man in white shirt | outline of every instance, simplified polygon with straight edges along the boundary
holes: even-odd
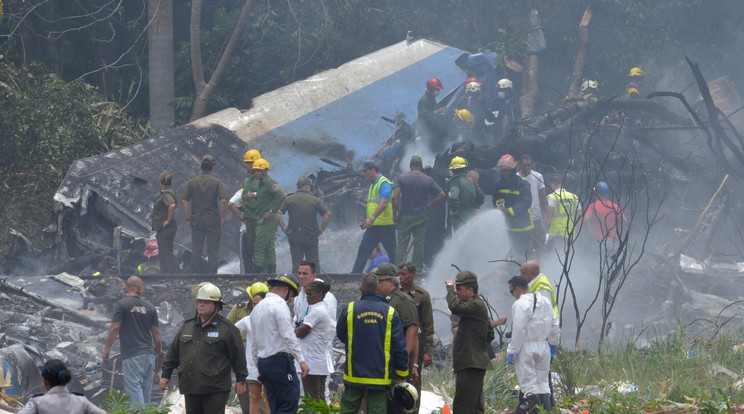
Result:
[[[309,374],[302,379],[304,394],[318,401],[324,400],[326,379],[333,369],[330,351],[330,345],[335,335],[335,323],[329,314],[323,299],[329,287],[321,279],[309,283],[303,289],[306,295],[309,305],[307,312],[301,324],[296,328],[295,332],[300,341],[300,346],[310,369]]]
[[[306,376],[309,369],[301,350],[293,328],[291,315],[287,303],[290,298],[297,295],[299,287],[298,279],[292,275],[283,275],[266,280],[270,288],[265,298],[252,311],[250,321],[250,338],[253,358],[258,368],[260,381],[266,386],[271,414],[296,414],[299,400],[300,384],[293,360],[299,361],[302,378]]]
[[[549,224],[544,222],[545,217],[543,213],[547,214],[548,208],[548,201],[546,193],[544,179],[541,173],[533,170],[533,160],[529,154],[523,154],[520,161],[518,175],[528,181],[530,187],[532,199],[531,212],[534,225],[534,229],[530,233],[533,246],[537,252],[545,246],[545,229]]]
[[[244,217],[241,209],[243,205],[242,198],[243,189],[241,188],[232,196],[228,202],[228,206],[233,215],[241,222],[240,230],[239,231],[240,235],[239,242],[239,248],[241,252],[240,257],[240,273],[246,273],[245,269],[246,269],[244,262],[243,245],[244,241],[243,236],[246,231],[246,226],[243,221]]]
[[[323,280],[317,278],[316,268],[316,264],[310,261],[304,260],[300,262],[298,269],[298,277],[300,289],[299,293],[293,302],[293,310],[294,314],[293,319],[296,327],[300,325],[307,313],[309,304],[306,296],[305,287],[310,283],[316,280]],[[332,326],[334,330],[336,326],[337,304],[337,298],[329,292],[324,296],[323,301],[326,305],[330,316],[332,320]]]

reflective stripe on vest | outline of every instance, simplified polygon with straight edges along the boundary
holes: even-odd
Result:
[[[352,364],[353,357],[354,309],[354,302],[349,302],[347,311],[348,353],[346,358],[347,366],[347,372],[343,376],[343,380],[358,384],[381,385],[388,385],[392,383],[389,370],[391,354],[392,328],[392,323],[395,311],[393,307],[389,307],[386,321],[384,349],[385,361],[384,378],[378,378],[358,377],[354,376]]]
[[[533,284],[528,289],[530,293],[538,294],[539,290],[546,290],[550,292],[551,297],[551,301],[555,315],[559,318],[559,310],[556,297],[551,283],[547,277],[547,276],[541,273]]]
[[[374,213],[380,202],[380,187],[383,182],[393,185],[391,181],[382,175],[380,175],[378,180],[370,186],[368,193],[367,208],[366,210],[367,218],[373,217]],[[373,226],[394,225],[392,209],[392,203],[388,199],[388,204],[379,216],[374,221]]]
[[[549,232],[550,237],[564,237],[573,231],[576,219],[576,214],[579,200],[576,195],[561,188],[556,192],[552,193],[547,197],[553,201],[553,207]]]

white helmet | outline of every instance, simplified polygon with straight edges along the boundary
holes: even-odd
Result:
[[[205,300],[217,302],[221,302],[221,292],[218,287],[211,283],[206,283],[200,287],[197,293],[196,298],[199,300]]]
[[[500,80],[497,83],[497,87],[500,89],[512,89],[513,87],[513,82],[510,80],[505,78]]]
[[[417,401],[419,397],[416,388],[411,384],[407,382],[401,382],[394,385],[390,392],[389,399],[398,403],[405,413],[411,413],[415,411]]]
[[[582,84],[580,90],[581,88],[581,92],[585,92],[589,89],[597,90],[598,86],[598,82],[594,80],[585,80]]]
[[[466,84],[465,87],[466,92],[474,93],[478,93],[481,91],[481,87],[480,83],[476,82],[473,81]]]

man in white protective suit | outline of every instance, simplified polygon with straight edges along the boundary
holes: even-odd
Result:
[[[554,312],[550,300],[542,295],[530,293],[527,282],[519,276],[515,276],[508,281],[510,293],[517,299],[512,307],[512,338],[507,349],[507,359],[510,364],[514,364],[520,388],[525,397],[526,401],[519,404],[513,414],[537,413],[541,405],[547,412],[552,409],[548,379],[551,356],[551,351],[549,345],[558,345],[560,337],[559,321]]]

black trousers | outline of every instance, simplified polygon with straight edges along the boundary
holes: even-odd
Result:
[[[359,273],[363,272],[366,263],[374,247],[381,243],[386,251],[388,257],[394,260],[396,251],[396,225],[384,225],[382,226],[373,226],[366,229],[359,247],[352,273]]]
[[[225,391],[223,392],[205,394],[184,394],[186,414],[224,414],[227,401],[230,391]]]

